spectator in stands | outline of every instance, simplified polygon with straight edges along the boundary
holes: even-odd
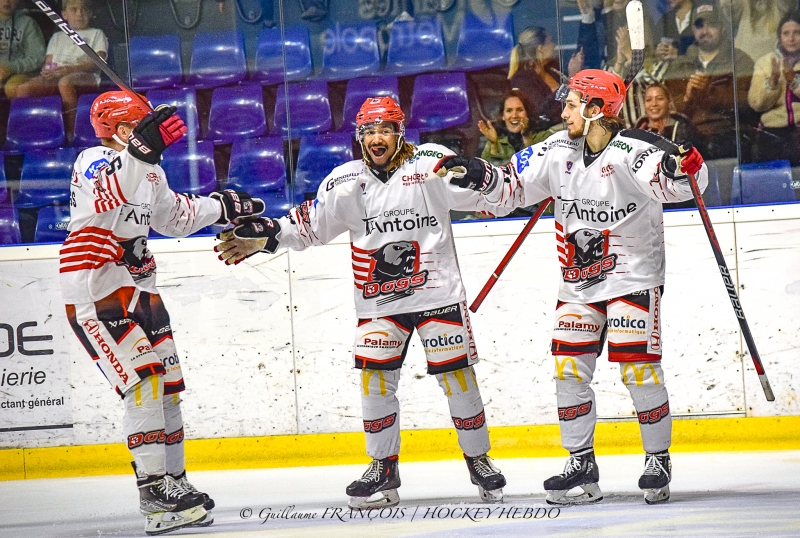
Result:
[[[652,83],[645,92],[644,99],[646,115],[639,119],[636,124],[636,128],[654,132],[678,144],[694,140],[694,130],[686,117],[676,113],[670,92],[662,83]]]
[[[679,54],[684,54],[688,48],[694,41],[694,37],[691,22],[693,7],[693,0],[668,0],[670,9],[659,21],[657,25],[657,36],[659,40],[655,50],[655,54],[659,61],[675,60]]]
[[[778,45],[777,49],[759,58],[756,63],[748,95],[748,102],[753,109],[761,114],[759,130],[754,149],[754,160],[759,161],[782,159],[789,159],[794,167],[800,164],[800,139],[797,128],[800,123],[800,11],[793,11],[782,18],[778,30]]]
[[[45,63],[38,76],[18,85],[15,89],[6,91],[9,98],[20,97],[32,97],[61,94],[64,115],[65,130],[69,138],[73,134],[77,102],[80,94],[96,90],[100,82],[99,68],[89,58],[64,32],[56,31],[50,40],[46,52]],[[92,15],[90,0],[64,0],[62,14],[63,18],[103,60],[107,57],[108,41],[102,30],[89,26]]]
[[[511,88],[522,91],[527,97],[531,105],[529,119],[532,130],[544,130],[555,124],[561,124],[561,104],[554,99],[554,93],[560,87],[562,74],[559,69],[559,63],[555,51],[555,44],[549,32],[544,27],[532,26],[523,30],[512,52],[508,77]]]
[[[731,0],[733,27],[737,29],[734,39],[734,46],[748,54],[753,60],[775,51],[775,37],[778,32],[779,23],[789,12],[797,8],[797,0]]]
[[[33,77],[44,62],[45,56],[45,45],[42,31],[34,20],[26,15],[16,12],[20,0],[0,0],[0,86],[8,95],[20,84]]]
[[[545,139],[552,133],[545,131],[538,133],[532,131],[529,126],[532,107],[527,97],[521,90],[512,90],[504,96],[503,106],[494,125],[491,121],[478,121],[478,127],[487,141],[481,156],[485,160],[497,166],[502,166],[508,163],[513,155],[522,149]]]
[[[665,83],[674,97],[677,110],[687,116],[698,132],[698,143],[704,156],[708,159],[735,157],[737,153],[736,110],[738,106],[743,117],[747,102],[747,93],[753,71],[753,62],[747,54],[737,49],[731,50],[729,32],[730,24],[723,18],[719,5],[715,3],[703,3],[695,6],[693,28],[695,43],[688,48],[686,53],[671,64],[665,76]],[[733,62],[736,66],[736,81],[734,81]]]

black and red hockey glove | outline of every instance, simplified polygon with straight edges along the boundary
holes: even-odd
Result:
[[[254,198],[244,191],[236,191],[229,189],[220,192],[214,192],[209,195],[210,198],[218,200],[222,206],[222,214],[215,224],[221,224],[225,225],[237,221],[237,219],[257,216],[264,212],[265,208],[265,203],[259,198]]]
[[[137,159],[149,164],[158,164],[163,152],[167,147],[180,139],[187,131],[185,124],[175,113],[177,109],[172,106],[161,105],[153,112],[144,117],[134,129],[128,140],[128,152]]]
[[[497,181],[497,175],[491,165],[482,159],[478,158],[467,158],[455,155],[444,157],[437,162],[432,171],[443,178],[448,172],[452,172],[450,183],[462,188],[474,190],[478,192],[485,193],[491,191]]]

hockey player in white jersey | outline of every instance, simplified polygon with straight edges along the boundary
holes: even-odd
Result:
[[[438,172],[458,170],[452,182],[484,193],[488,201],[506,203],[510,207],[529,206],[550,197],[555,200],[556,240],[562,275],[552,339],[559,420],[562,444],[570,453],[564,472],[545,481],[548,502],[555,505],[601,501],[598,469],[593,451],[596,405],[591,383],[597,357],[608,340],[609,361],[619,363],[623,382],[631,395],[638,417],[646,457],[644,472],[638,483],[648,504],[669,500],[671,416],[661,363],[662,297],[665,273],[662,203],[692,199],[687,173],[696,174],[701,191],[707,186],[707,170],[699,153],[693,147],[678,148],[656,135],[640,130],[624,130],[618,116],[625,97],[625,84],[617,75],[596,69],[577,72],[559,92],[567,129],[517,153],[509,165],[497,169],[478,159],[447,157],[437,167]],[[568,496],[569,490],[581,486],[583,494]]]
[[[315,200],[306,202],[281,219],[257,219],[220,235],[224,242],[217,246],[221,259],[232,265],[259,251],[272,253],[282,247],[300,250],[327,243],[346,231],[350,235],[355,299],[358,321],[353,357],[355,367],[361,369],[363,423],[368,455],[374,459],[362,477],[345,488],[352,507],[393,506],[399,502],[398,456],[400,449],[400,410],[396,392],[411,334],[417,329],[425,351],[429,374],[435,376],[447,398],[452,418],[473,484],[477,485],[484,501],[501,502],[505,478],[486,455],[490,448],[485,413],[473,366],[478,360],[452,235],[449,210],[493,210],[482,195],[456,187],[431,172],[437,161],[453,152],[437,144],[410,145],[404,138],[404,113],[391,97],[366,99],[356,118],[357,138],[363,150],[363,160],[355,160],[334,169],[322,182]]]
[[[185,236],[213,223],[225,224],[238,217],[262,213],[264,203],[243,193],[228,191],[203,198],[173,193],[159,164],[162,152],[187,132],[174,107],[161,107],[153,113],[141,102],[121,90],[101,94],[91,105],[91,123],[102,145],[82,151],[74,165],[71,186],[69,234],[60,252],[60,276],[68,320],[79,340],[124,402],[123,432],[133,457],[142,514],[146,516],[145,530],[148,535],[160,534],[191,525],[204,526],[214,521],[209,512],[215,504],[207,494],[199,492],[186,480],[183,445],[184,434],[179,395],[185,389],[168,314],[156,287],[156,263],[146,244],[151,227],[164,235]]]

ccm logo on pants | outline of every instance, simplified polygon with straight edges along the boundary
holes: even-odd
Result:
[[[485,421],[485,412],[482,410],[479,414],[473,417],[465,419],[454,417],[452,419],[456,429],[461,430],[470,430],[474,429],[476,430],[480,428],[484,425]]]
[[[377,433],[392,426],[396,421],[397,414],[395,413],[390,415],[383,418],[370,421],[364,421],[364,431],[368,433]]]
[[[658,422],[669,414],[669,404],[668,402],[658,407],[651,410],[638,413],[638,417],[640,424],[654,424]]]
[[[558,416],[559,420],[564,421],[574,420],[578,417],[588,414],[592,408],[592,402],[590,401],[579,405],[563,408],[558,408]]]
[[[140,432],[133,434],[128,437],[128,448],[133,449],[142,445],[142,444],[165,443],[166,440],[165,429],[156,430],[145,433]]]

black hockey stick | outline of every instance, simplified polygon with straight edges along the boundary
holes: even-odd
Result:
[[[43,0],[35,0],[34,4],[62,31],[107,75],[110,79],[133,98],[138,100],[145,104],[148,109],[152,109],[149,103],[143,99],[120,77],[111,69],[108,65],[83,39],[70,25]]]
[[[690,186],[706,232],[708,237],[721,275],[740,327],[767,400],[773,402],[775,398],[744,314],[743,309],[715,233],[707,210],[693,173],[689,175]]]

